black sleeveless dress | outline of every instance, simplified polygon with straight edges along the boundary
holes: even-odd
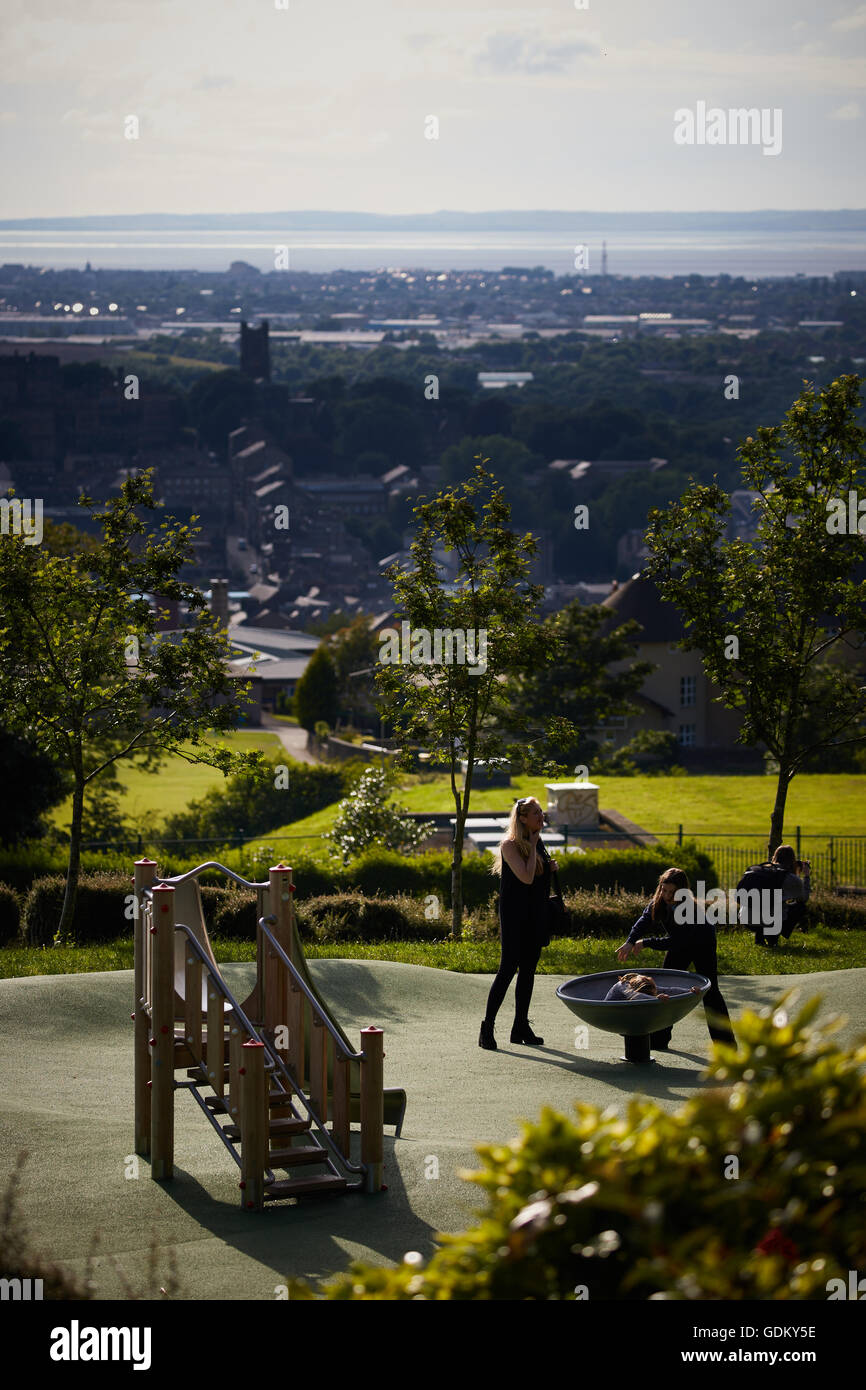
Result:
[[[536,848],[545,870],[529,884],[521,882],[503,857],[502,864],[499,910],[500,929],[503,940],[518,933],[534,940],[546,927],[547,903],[550,894],[551,872],[550,856],[539,835]]]

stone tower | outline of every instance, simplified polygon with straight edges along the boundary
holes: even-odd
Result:
[[[240,362],[241,374],[256,380],[270,381],[269,338],[269,321],[264,319],[258,328],[250,327],[245,321],[241,321]]]

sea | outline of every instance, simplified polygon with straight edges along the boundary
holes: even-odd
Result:
[[[451,271],[498,271],[507,266],[543,267],[559,275],[602,272],[602,243],[606,241],[608,274],[629,276],[724,275],[749,277],[828,276],[840,271],[866,271],[866,237],[861,230],[745,230],[741,232],[695,229],[686,232],[595,229],[582,240],[577,224],[572,237],[557,231],[401,231],[341,230],[241,229],[99,230],[0,229],[0,262],[61,269],[82,268],[88,260],[95,269],[224,271],[233,260],[244,260],[264,272],[275,269],[276,246],[288,246],[288,269],[308,272],[400,270]]]

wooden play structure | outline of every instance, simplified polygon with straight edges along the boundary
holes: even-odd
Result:
[[[264,1203],[309,1193],[380,1190],[383,1185],[383,1126],[392,1123],[399,1137],[406,1101],[404,1090],[383,1087],[383,1031],[374,1025],[361,1030],[361,1050],[356,1052],[317,991],[309,975],[294,916],[292,869],[282,864],[270,868],[268,882],[250,883],[214,861],[172,878],[157,878],[157,863],[144,858],[135,863],[135,1013],[135,1152],[150,1158],[152,1178],[165,1181],[173,1176],[175,1091],[188,1090],[240,1169],[241,1206],[260,1211]],[[205,922],[198,879],[205,870],[215,870],[257,894],[256,982],[248,998],[239,1003],[224,979],[212,951]],[[360,1125],[359,1154],[353,1158],[353,1121]]]

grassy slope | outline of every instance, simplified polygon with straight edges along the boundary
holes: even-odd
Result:
[[[144,832],[158,833],[155,828],[165,815],[183,810],[189,802],[202,796],[207,790],[224,782],[222,772],[208,766],[191,764],[174,755],[165,761],[157,773],[149,773],[134,767],[121,764],[118,770],[119,779],[125,790],[124,809],[129,818]],[[276,735],[263,730],[239,730],[223,736],[214,742],[227,745],[235,751],[260,751],[273,757],[281,747]],[[71,799],[51,813],[53,822],[64,827],[68,825]]]

